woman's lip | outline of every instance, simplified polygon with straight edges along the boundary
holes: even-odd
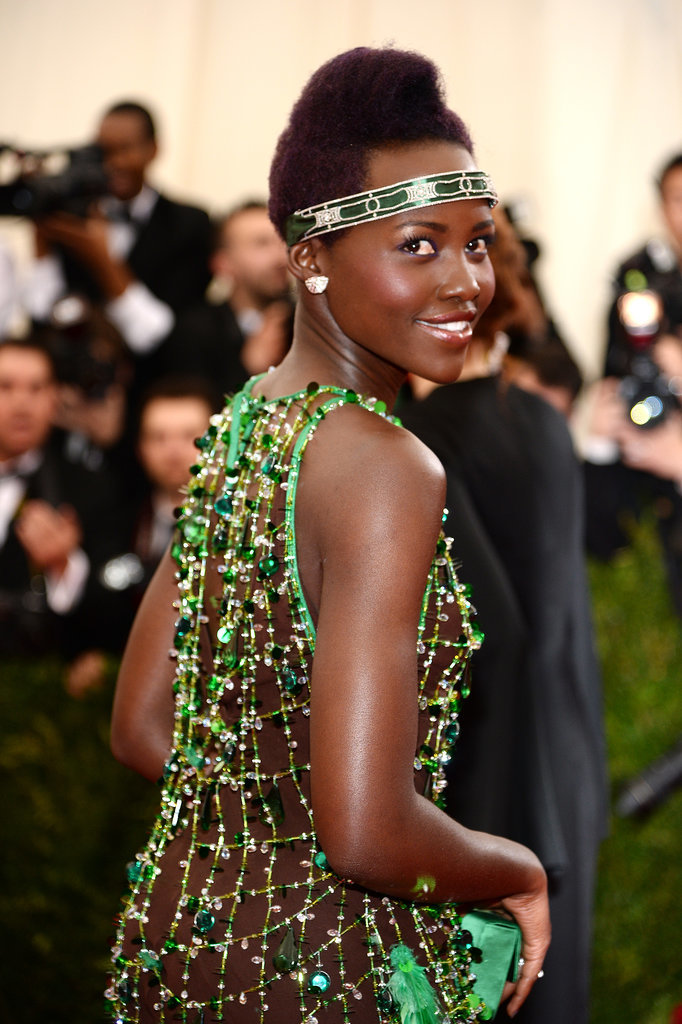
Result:
[[[417,324],[442,340],[455,341],[468,341],[472,336],[473,332],[470,318],[457,317],[452,319],[430,320],[420,319],[416,320]]]

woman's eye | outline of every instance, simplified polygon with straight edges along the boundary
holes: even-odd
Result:
[[[487,237],[480,236],[471,240],[467,245],[467,250],[471,253],[483,256],[488,253],[489,246],[493,243],[494,239]]]
[[[437,250],[431,241],[425,238],[418,239],[409,239],[400,246],[402,250],[411,254],[421,256],[434,255]]]

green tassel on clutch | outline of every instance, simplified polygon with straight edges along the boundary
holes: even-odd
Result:
[[[439,1024],[442,1018],[441,1009],[434,990],[425,975],[425,969],[418,964],[409,948],[402,944],[398,944],[391,950],[390,961],[393,968],[387,985],[396,1006],[399,1010],[401,1024]]]

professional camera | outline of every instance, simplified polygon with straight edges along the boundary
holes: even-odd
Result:
[[[92,200],[109,192],[101,148],[95,144],[72,148],[55,148],[45,151],[26,151],[9,144],[0,143],[0,179],[10,175],[10,180],[0,185],[0,216],[14,216],[36,219],[57,212],[68,212],[84,217]]]
[[[629,344],[628,371],[621,383],[621,393],[626,403],[630,419],[637,427],[648,428],[660,425],[671,410],[678,406],[676,395],[669,381],[655,361],[653,355],[653,345],[659,334],[663,317],[663,305],[659,294],[649,289],[633,287],[619,296],[617,304],[619,318],[625,332]],[[626,287],[630,283],[626,278]]]
[[[57,378],[60,383],[75,386],[87,401],[99,400],[105,397],[114,383],[121,377],[125,360],[125,347],[117,330],[98,308],[92,306],[79,296],[71,294],[59,300],[54,306],[49,321],[41,330],[41,338],[51,354],[54,361]]]

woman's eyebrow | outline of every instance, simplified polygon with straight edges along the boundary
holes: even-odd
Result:
[[[444,224],[439,222],[420,220],[406,220],[397,225],[401,228],[410,227],[417,227],[429,230],[443,232],[447,231],[447,226]]]
[[[443,233],[448,230],[448,226],[442,222],[422,220],[410,219],[399,222],[398,228],[415,227]],[[494,228],[495,224],[493,218],[487,218],[472,226],[472,231],[488,230],[486,229]]]

